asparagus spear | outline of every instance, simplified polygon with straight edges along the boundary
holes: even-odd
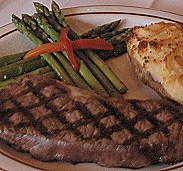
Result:
[[[104,39],[109,39],[106,41],[108,41],[114,46],[114,50],[108,51],[96,51],[99,55],[104,61],[111,58],[117,57],[127,52],[126,44],[126,40],[127,36],[131,33],[132,29],[133,28],[126,28],[121,30],[120,30],[115,33],[113,32],[112,34],[112,31],[110,36],[110,34],[106,35],[104,35]]]
[[[65,21],[65,17],[61,11],[59,6],[54,2],[56,1],[52,1],[52,5],[50,6],[52,6],[52,10],[53,14],[57,20],[59,24],[63,27],[67,27],[68,26],[66,22]]]
[[[37,58],[24,60],[18,61],[18,62],[7,65],[1,68],[0,73],[0,81],[2,81],[10,78],[16,76],[23,74],[27,72],[29,72],[38,68],[38,67],[42,67],[47,65],[47,62],[39,57]]]
[[[110,23],[99,26],[96,27],[92,29],[87,32],[82,34],[80,37],[81,38],[90,38],[99,37],[97,36],[101,37],[102,36],[99,36],[104,34],[104,36],[107,31],[107,33],[111,33],[111,31],[115,29],[119,24],[121,20],[115,20],[117,21],[110,22]]]
[[[117,57],[121,55],[122,55],[127,52],[126,43],[126,39],[128,35],[131,31],[133,29],[129,28],[125,31],[125,32],[118,35],[115,35],[111,37],[106,41],[108,41],[113,45],[114,49],[115,50],[107,51],[96,51],[99,55],[103,61],[107,60],[111,58]]]
[[[23,59],[23,58],[28,51],[25,51],[23,52],[11,55],[7,55],[7,56],[0,57],[0,67],[6,66],[7,65],[18,61]]]
[[[3,81],[0,82],[0,89],[6,88],[5,87],[9,84],[14,82],[19,78],[23,78],[25,76],[30,75],[34,75],[32,74],[37,75],[43,75],[48,76],[54,78],[56,78],[56,74],[55,73],[50,66],[44,66],[46,67],[42,67],[30,72],[26,73],[25,74],[10,78],[10,79]]]
[[[110,81],[120,93],[123,93],[127,91],[127,87],[125,85],[112,71],[97,54],[90,50],[86,50],[87,55],[90,57],[90,58],[100,69],[102,71],[106,74],[107,77]],[[80,37],[71,29],[70,33],[71,37],[73,40],[80,39]],[[65,25],[67,26],[67,24],[64,19],[60,20],[58,20],[58,21],[62,22],[58,24]],[[59,13],[61,13],[61,9],[60,11],[58,7],[57,10],[53,11],[53,14],[58,17],[61,15],[56,15],[55,12],[56,14],[59,10]],[[52,6],[58,6],[53,0]],[[54,8],[52,7],[52,9],[56,9]]]
[[[88,90],[92,90],[90,86],[83,78],[83,77],[80,76],[78,72],[76,72],[72,66],[71,66],[69,61],[60,53],[54,53],[54,54],[57,58],[63,65],[64,67],[67,71],[71,78],[72,78],[73,82],[75,82],[76,86],[77,86],[84,89]]]
[[[41,28],[37,27],[37,23],[32,19],[32,16],[30,16],[27,14],[22,14],[22,19],[24,22],[25,23],[30,27],[31,27],[31,29],[35,31],[36,32],[34,32],[37,37],[41,39],[44,43],[49,43],[48,39],[50,38],[45,33],[41,32]]]
[[[110,38],[119,34],[124,33],[127,28],[123,28],[119,30],[114,30],[110,32],[106,32],[99,35],[100,37],[106,40],[110,39]]]
[[[126,43],[124,42],[125,43],[121,43],[114,46],[114,50],[108,51],[96,51],[96,52],[100,57],[101,59],[105,61],[112,58],[119,57],[121,55],[122,55],[127,52]]]
[[[88,68],[89,68],[96,78],[101,84],[103,86],[110,96],[120,96],[119,92],[117,91],[111,83],[100,69],[88,58],[86,56],[82,51],[76,51],[75,53],[86,63]]]
[[[43,54],[42,56],[48,63],[58,75],[60,79],[70,84],[74,85],[73,81],[72,81],[60,64],[59,65],[57,61],[56,61],[52,55],[48,54]],[[25,25],[17,16],[13,15],[12,16],[12,20],[16,27],[20,32],[24,34],[32,41],[37,45],[42,45],[43,43],[39,38],[30,31],[32,29],[29,27],[25,26]]]
[[[130,32],[131,34],[132,28],[127,28],[129,29],[125,29],[123,33],[122,31],[121,33],[114,36],[107,40],[113,44],[119,44],[121,42],[125,42],[126,39],[129,34]]]
[[[84,61],[83,60],[79,60],[80,66],[80,73],[86,81],[92,88],[96,93],[101,95],[104,96],[109,96],[109,94],[106,90],[100,83],[93,74],[90,70],[86,65]]]

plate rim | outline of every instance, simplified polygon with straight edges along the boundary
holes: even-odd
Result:
[[[121,8],[130,8],[137,9],[141,9],[149,11],[164,13],[165,15],[165,13],[167,14],[171,14],[171,15],[183,17],[183,14],[173,13],[175,12],[170,12],[166,10],[162,10],[153,8],[143,7],[136,6],[124,5],[87,5],[89,6],[85,5],[87,6],[83,6],[69,7],[63,8],[61,9],[65,11],[62,12],[67,11],[72,9],[76,9],[80,8],[78,9],[86,8],[90,8],[92,7],[93,9],[101,7],[103,8],[104,7],[108,7],[112,8],[110,7]]]
[[[113,13],[120,14],[124,14],[139,15],[154,18],[164,19],[166,20],[175,22],[183,24],[183,15],[163,10],[157,10],[153,8],[140,7],[134,6],[115,5],[91,5],[89,6],[83,6],[71,7],[63,8],[61,9],[66,18],[67,17],[68,17],[76,15],[97,14],[100,12],[98,11],[102,9],[100,8],[108,9],[108,11],[105,11],[99,13],[103,14],[102,13],[108,14]],[[9,23],[0,27],[0,33],[0,39],[4,37],[8,34],[17,30],[13,24],[12,22],[10,23]],[[113,10],[114,11],[109,11],[110,8],[121,8],[128,9],[132,8],[136,10],[144,10],[140,12],[117,12]],[[158,15],[171,15],[172,18],[176,17],[180,18],[178,17],[182,18],[182,21],[179,20],[181,19],[173,19],[167,18],[169,17],[158,16],[154,14],[142,14],[143,11],[147,13],[149,11],[154,13],[155,12],[157,13],[158,11]],[[3,34],[3,31],[1,31],[2,30],[6,30],[9,26],[11,29],[11,30]],[[86,12],[79,12],[76,10],[83,10]]]

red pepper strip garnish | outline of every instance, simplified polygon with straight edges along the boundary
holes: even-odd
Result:
[[[41,55],[41,54],[48,53],[58,52],[62,50],[65,50],[65,47],[62,42],[54,42],[52,43],[48,43],[38,46],[35,48],[31,50],[26,54],[24,58],[26,59],[29,58]]]
[[[105,40],[98,37],[97,38],[91,39],[81,39],[73,41],[72,42],[73,49],[93,49],[108,50],[112,50],[113,48],[112,44]]]
[[[66,51],[71,64],[73,67],[77,72],[79,71],[79,67],[77,62],[74,56],[73,48],[72,43],[72,42],[69,38],[68,36],[69,30],[68,26],[67,28],[62,28],[61,34],[60,35],[60,39],[63,43],[65,47],[65,49]]]
[[[108,42],[103,39],[99,38],[95,38],[93,39],[83,39],[72,41],[72,45],[73,49],[77,50],[78,49],[93,49],[108,50],[112,50],[113,48],[113,46]],[[65,50],[65,47],[62,42],[54,42],[52,43],[48,43],[38,46],[35,48],[31,50],[26,54],[24,58],[26,59],[29,58],[41,55],[41,54],[48,53],[61,52],[59,51]]]

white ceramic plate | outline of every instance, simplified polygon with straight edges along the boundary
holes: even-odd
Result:
[[[116,6],[90,6],[86,7],[79,7],[67,9],[62,9],[67,21],[72,28],[79,34],[85,32],[93,27],[119,19],[123,21],[122,27],[132,27],[136,25],[146,25],[157,22],[161,21],[170,22],[177,22],[182,23],[183,19],[183,16],[165,12],[161,11],[157,11],[143,8],[132,7]],[[95,164],[91,164],[87,163],[74,165],[68,163],[58,162],[43,162],[33,159],[29,154],[16,151],[8,146],[8,145],[1,140],[0,143],[0,153],[10,160],[12,160],[21,164],[25,164],[33,168],[45,170],[55,170],[53,171],[66,170],[68,171],[73,170],[92,170],[99,171],[103,170],[108,171],[120,171],[129,170],[131,169],[115,168],[107,168],[101,167]],[[157,94],[149,88],[138,81],[132,69],[128,59],[127,55],[123,55],[123,56],[107,61],[107,63],[127,86],[129,89],[125,96],[127,98],[136,98],[140,99],[155,98],[159,98]],[[13,24],[6,25],[8,26],[0,28],[0,56],[2,56],[27,50],[28,50],[34,47],[33,43],[30,42],[26,36],[20,34],[15,28]],[[167,169],[171,166],[167,165],[158,165],[144,168],[139,170],[150,170]],[[183,163],[178,164],[173,166],[175,168],[180,168]]]

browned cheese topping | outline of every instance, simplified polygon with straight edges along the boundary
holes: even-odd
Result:
[[[136,59],[140,64],[143,68],[143,70],[150,72],[152,76],[155,81],[159,82],[172,99],[178,102],[183,104],[183,46],[183,25],[176,23],[167,23],[162,22],[158,23],[152,24],[146,27],[135,27],[131,36],[127,42],[129,56]]]

